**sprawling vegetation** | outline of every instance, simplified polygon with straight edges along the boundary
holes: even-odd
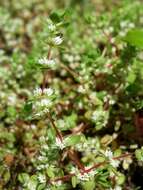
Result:
[[[6,0],[0,2],[0,190],[115,190],[136,190],[143,189],[143,83],[143,3],[139,0],[63,0],[59,1],[55,0]]]

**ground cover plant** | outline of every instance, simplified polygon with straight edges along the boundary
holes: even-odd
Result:
[[[6,0],[0,2],[0,118],[0,190],[7,190],[96,190],[132,190],[143,189],[143,118],[143,1],[135,0],[121,0],[117,1],[109,0],[64,0],[66,1],[35,0],[25,1]]]

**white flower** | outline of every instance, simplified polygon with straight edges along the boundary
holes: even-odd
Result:
[[[120,31],[119,34],[122,38],[123,37],[126,35],[126,32],[124,31]]]
[[[42,107],[46,106],[44,107],[51,106],[52,103],[51,100],[47,99],[43,99],[39,102],[37,102],[37,105]]]
[[[54,31],[56,28],[57,27],[53,24],[51,22],[48,26],[48,28],[50,31]]]
[[[50,96],[54,93],[53,89],[49,88],[45,88],[43,91],[43,93],[49,96]]]
[[[111,178],[115,177],[115,173],[112,171],[111,170],[110,175]]]
[[[113,154],[111,150],[106,150],[105,152],[105,156],[109,158],[110,160],[113,156]]]
[[[38,113],[35,114],[35,117],[40,117],[44,115],[50,111],[48,110],[50,109],[46,108],[44,109]],[[36,103],[38,104],[36,105],[41,107],[42,105],[40,103]],[[50,103],[49,107],[51,105]]]
[[[43,142],[41,143],[45,142],[46,138],[43,136],[41,136],[39,140],[41,141],[39,142]]]
[[[127,27],[128,21],[124,20],[126,21],[121,21],[120,23],[120,27],[123,28]]]
[[[126,171],[129,167],[129,165],[133,162],[131,158],[132,157],[127,157],[127,158],[123,160],[123,167]]]
[[[14,95],[10,95],[8,98],[8,104],[11,105],[15,105],[16,103],[16,96]]]
[[[36,129],[36,125],[35,124],[31,124],[31,127],[34,131]]]
[[[86,173],[83,174],[79,173],[76,175],[79,180],[84,181],[88,181],[89,179],[89,175]]]
[[[110,163],[113,167],[117,168],[119,165],[120,161],[116,159],[116,161],[113,157],[113,154],[111,150],[106,150],[105,153],[104,153],[106,157],[108,157]]]
[[[57,147],[59,147],[61,150],[65,148],[65,143],[63,142],[58,138],[56,138],[56,143],[55,143]]]
[[[120,162],[119,160],[111,159],[110,160],[110,164],[115,168],[117,168],[119,166]]]
[[[41,111],[40,113],[36,113],[35,116],[36,117],[41,117],[42,116]]]
[[[63,42],[63,38],[59,37],[61,36],[56,36],[58,37],[53,38],[53,42],[55,45],[59,45]]]
[[[36,88],[33,93],[34,93],[34,96],[40,96],[42,93],[42,89],[40,88]]]
[[[78,88],[78,92],[83,93],[87,92],[86,91],[86,89],[82,86],[84,85],[80,85]]]
[[[44,161],[45,159],[45,157],[43,156],[39,156],[38,159],[40,161]]]
[[[134,23],[129,23],[128,27],[130,28],[134,28],[135,27]]]
[[[102,111],[95,111],[94,113],[93,111],[92,119],[95,121],[97,121],[100,116],[102,113]]]
[[[52,181],[52,184],[56,186],[61,186],[62,185],[62,181]]]
[[[86,172],[82,173],[78,170],[79,169],[74,167],[71,169],[71,173],[74,173],[79,180],[84,181],[88,181],[90,177],[91,178],[94,177],[97,173],[98,172],[94,169],[89,172]],[[87,170],[91,167],[85,167],[86,171]]]
[[[45,175],[39,174],[38,177],[39,182],[42,183],[46,183],[46,179]]]
[[[49,146],[45,144],[41,147],[45,150],[49,150]]]
[[[38,62],[40,65],[44,65],[50,67],[50,68],[54,67],[56,63],[54,59],[48,59],[45,57],[41,58],[38,60]]]
[[[47,63],[48,60],[45,56],[44,58],[40,58],[38,61],[38,63],[42,65]]]
[[[49,111],[49,109],[45,108],[41,113],[42,115],[48,113]]]
[[[89,177],[90,178],[94,177],[97,173],[97,171],[95,170],[91,170],[90,172],[86,173],[82,173],[78,172],[76,175],[79,180],[84,181],[89,181]]]
[[[97,110],[95,111],[94,111],[92,115],[92,119],[96,122],[102,123],[103,126],[105,126],[107,122],[108,116],[108,112],[107,112],[103,110]]]
[[[111,25],[108,29],[111,33],[115,30],[114,29]]]

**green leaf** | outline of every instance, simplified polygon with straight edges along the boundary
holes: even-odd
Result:
[[[18,180],[23,184],[28,182],[29,180],[29,175],[26,173],[22,173],[18,175]]]
[[[38,186],[36,190],[42,190],[46,189],[45,184],[42,184],[38,185]]]
[[[138,148],[135,152],[135,155],[138,161],[143,161],[143,148],[139,149]]]
[[[95,183],[92,179],[92,181],[85,182],[83,186],[83,189],[86,190],[94,190],[95,188]]]
[[[130,84],[134,83],[135,79],[136,79],[136,75],[135,72],[131,71],[133,72],[130,72],[127,78],[127,82]]]
[[[16,117],[16,109],[14,107],[10,106],[7,108],[7,112],[10,117]]]
[[[54,178],[55,176],[52,168],[50,166],[47,170],[47,174],[50,178]]]
[[[4,139],[11,142],[15,142],[16,141],[15,137],[13,133],[6,132],[4,131],[0,131],[0,139]]]
[[[30,190],[33,189],[31,190],[36,190],[37,184],[38,184],[37,180],[37,176],[36,175],[32,175],[34,176],[31,176],[29,181],[28,184],[28,189]]]
[[[124,184],[125,180],[125,175],[121,174],[117,177],[117,184],[120,185]]]
[[[5,172],[3,177],[5,182],[7,183],[10,179],[11,176],[9,171],[7,171]]]
[[[66,13],[65,11],[59,10],[57,11],[55,11],[51,13],[49,17],[50,17],[50,18],[53,22],[58,23],[64,21],[64,17]]]
[[[130,44],[131,45],[139,48],[143,48],[143,29],[133,29],[129,31],[125,37],[124,40]]]
[[[59,129],[60,127],[60,130],[64,131],[69,130],[75,127],[76,127],[77,117],[78,116],[74,113],[70,114],[72,115],[66,116],[65,115],[64,119],[61,119],[57,120],[57,125]]]
[[[83,135],[72,135],[70,136],[65,139],[65,142],[67,146],[72,146],[79,143],[79,141],[80,143],[83,138]]]
[[[71,180],[73,188],[75,188],[77,184],[77,177],[75,176],[73,176]]]
[[[62,11],[64,10],[60,10],[52,12],[49,17],[50,17],[51,20],[55,23],[60,23],[61,21],[62,26],[68,26],[69,24],[70,23],[66,21],[67,19],[71,14],[71,10],[69,9],[65,9],[67,10]]]
[[[27,117],[27,119],[31,117],[30,116],[32,113],[32,104],[33,103],[29,102],[25,104],[22,111],[22,117],[26,119]]]
[[[61,21],[61,19],[60,15],[56,12],[52,12],[49,17],[50,17],[50,18],[53,22],[57,23]]]

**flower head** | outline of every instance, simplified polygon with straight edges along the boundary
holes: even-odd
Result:
[[[58,138],[56,138],[56,146],[60,148],[61,150],[65,148],[65,143],[63,142]]]
[[[46,182],[46,178],[45,175],[39,174],[38,177],[39,182],[41,183],[45,183]]]
[[[51,22],[48,26],[48,28],[50,31],[54,31],[56,28],[56,26],[52,23]]]
[[[109,160],[110,164],[114,167],[115,167],[115,168],[119,166],[120,161],[119,160],[115,160],[113,157],[113,152],[110,150],[106,150],[104,154]]]
[[[90,178],[94,177],[97,173],[97,171],[95,170],[91,170],[90,172],[86,173],[82,173],[78,172],[76,176],[77,176],[78,179],[82,181],[89,181],[89,177]]]
[[[38,65],[39,64],[43,66],[46,66],[50,68],[54,68],[56,64],[55,60],[53,59],[47,59],[46,57],[42,57],[44,58],[40,58],[38,61]]]
[[[63,42],[63,38],[60,36],[55,36],[57,37],[53,38],[53,41],[54,45],[59,45]]]
[[[43,91],[43,93],[49,96],[53,95],[54,92],[53,89],[49,88],[45,88]]]

